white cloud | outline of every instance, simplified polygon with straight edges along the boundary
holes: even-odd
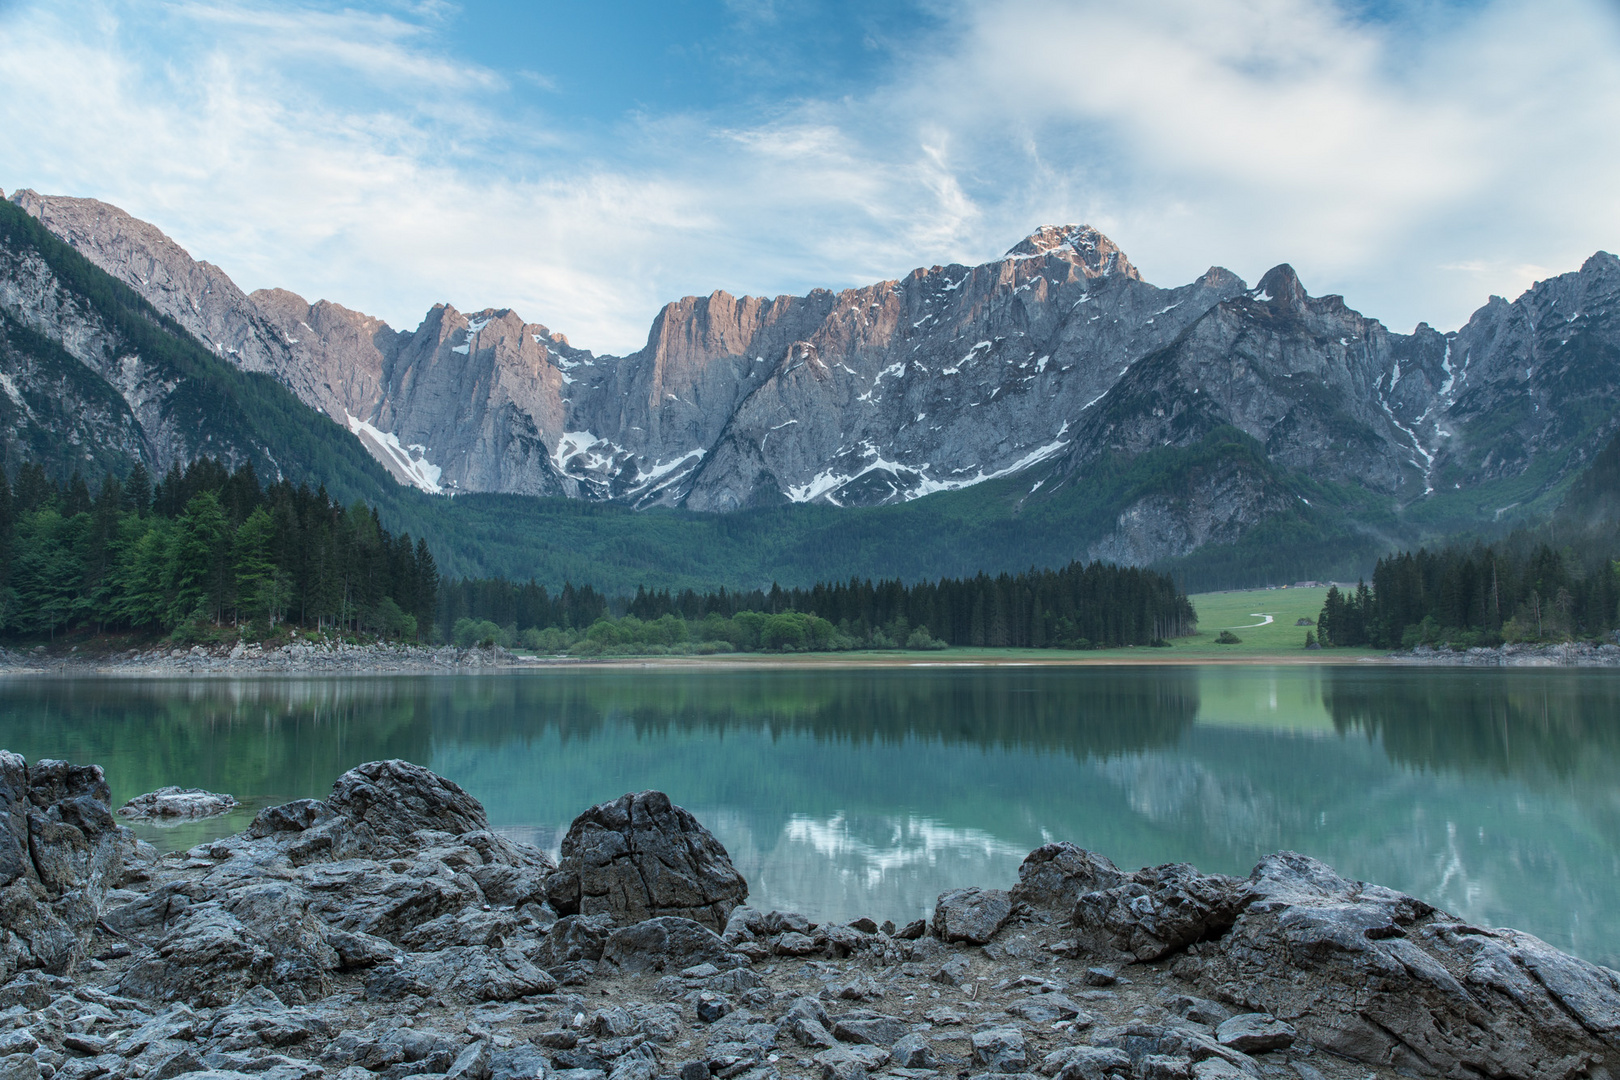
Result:
[[[152,5],[126,0],[30,1],[0,9],[0,183],[103,198],[154,222],[248,287],[280,286],[354,306],[410,328],[431,303],[510,306],[592,348],[638,348],[658,304],[690,291],[776,292],[859,283],[932,262],[992,258],[1040,222],[1086,220],[1112,234],[1151,280],[1176,285],[1218,262],[1254,279],[1274,262],[1292,261],[1313,291],[1343,291],[1350,303],[1405,330],[1419,318],[1455,326],[1491,292],[1513,295],[1544,268],[1573,269],[1595,248],[1620,246],[1620,203],[1611,196],[1620,154],[1620,38],[1613,9],[1596,0],[1500,0],[1476,11],[1387,23],[1357,21],[1326,0],[1144,0],[1132,4],[1019,0],[962,3],[943,31],[914,42],[890,81],[845,99],[782,103],[766,122],[717,115],[635,115],[604,136],[525,104],[520,89],[545,75],[494,71],[445,51],[439,29],[457,14],[449,5],[392,5],[379,12],[233,0]],[[767,17],[771,4],[736,4]]]

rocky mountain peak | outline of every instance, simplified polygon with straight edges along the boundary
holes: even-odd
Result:
[[[1008,251],[1005,258],[1032,258],[1049,255],[1060,257],[1077,265],[1088,278],[1119,275],[1141,281],[1140,274],[1120,249],[1109,238],[1088,224],[1042,225]]]
[[[1298,308],[1303,306],[1308,294],[1291,265],[1284,263],[1273,268],[1262,277],[1253,294],[1255,299],[1285,308]]]

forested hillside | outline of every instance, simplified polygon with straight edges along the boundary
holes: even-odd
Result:
[[[1447,644],[1457,647],[1602,638],[1620,626],[1620,548],[1611,535],[1600,554],[1572,548],[1557,551],[1541,537],[1521,533],[1499,544],[1406,552],[1379,560],[1369,589],[1364,583],[1351,593],[1330,589],[1316,630],[1323,645],[1411,648],[1420,644]]]
[[[250,464],[232,473],[207,459],[182,472],[176,468],[154,486],[139,463],[124,482],[106,475],[94,493],[77,473],[62,490],[50,482],[38,464],[19,468],[14,489],[0,473],[0,634],[46,639],[72,629],[168,636],[178,644],[240,634],[264,638],[290,626],[404,640],[431,639],[438,585],[437,568],[425,542],[383,529],[374,510],[358,502],[346,508],[319,490],[281,480],[263,488]]]

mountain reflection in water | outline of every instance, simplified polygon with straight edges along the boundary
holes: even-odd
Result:
[[[817,917],[915,918],[941,890],[965,884],[1010,884],[1025,853],[1048,839],[1071,839],[1131,867],[1173,860],[1242,875],[1266,852],[1288,847],[1322,857],[1348,874],[1406,889],[1477,923],[1517,925],[1600,962],[1620,961],[1620,673],[1411,669],[1134,667],[660,672],[619,669],[457,677],[224,680],[17,679],[0,684],[0,745],[27,755],[103,763],[118,800],[171,783],[231,792],[246,804],[231,817],[142,834],[170,850],[242,828],[260,806],[297,797],[323,797],[342,770],[375,757],[407,757],[451,777],[484,801],[497,827],[553,851],[576,812],[629,790],[659,787],[699,816],[730,849],[760,905],[798,908]]]

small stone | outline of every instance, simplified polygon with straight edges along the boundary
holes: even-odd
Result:
[[[898,940],[914,941],[922,938],[927,933],[927,921],[918,918],[898,930],[893,932],[891,936]]]
[[[725,996],[711,992],[702,992],[696,1004],[696,1016],[699,1021],[706,1024],[713,1023],[733,1011],[733,1005]]]
[[[863,1013],[840,1018],[836,1021],[833,1031],[835,1038],[844,1042],[867,1045],[891,1046],[908,1033],[910,1025],[894,1017]]]
[[[1090,967],[1084,972],[1082,979],[1087,985],[1095,987],[1106,987],[1115,985],[1119,981],[1117,974],[1113,969],[1105,967]]]
[[[1297,1036],[1295,1029],[1290,1025],[1264,1013],[1246,1013],[1234,1016],[1220,1024],[1215,1031],[1218,1043],[1248,1055],[1291,1047]]]
[[[61,1043],[65,1049],[87,1056],[98,1056],[109,1051],[111,1044],[109,1040],[76,1033],[70,1033],[63,1036]]]
[[[895,1042],[891,1049],[892,1062],[902,1068],[915,1069],[932,1069],[938,1064],[938,1060],[929,1041],[920,1033],[909,1034]]]
[[[222,815],[239,806],[239,802],[231,795],[207,791],[203,789],[168,786],[133,798],[118,809],[117,814],[136,820],[167,820],[200,819]]]
[[[840,1046],[818,1053],[813,1060],[819,1068],[823,1080],[865,1080],[872,1070],[879,1068],[890,1060],[890,1052],[881,1047],[860,1045],[862,1046]]]
[[[538,1045],[549,1049],[562,1050],[571,1050],[577,1046],[579,1039],[577,1032],[570,1030],[562,1029],[539,1033],[533,1037],[533,1042]]]
[[[1151,1054],[1143,1057],[1135,1072],[1139,1080],[1193,1080],[1193,1063],[1187,1058],[1167,1055]]]
[[[1027,1044],[1024,1035],[1015,1027],[997,1027],[974,1033],[971,1038],[973,1061],[998,1073],[1015,1073],[1024,1071],[1028,1064]]]
[[[681,1080],[710,1080],[711,1074],[707,1061],[691,1061],[681,1065],[677,1074]]]
[[[772,942],[772,949],[775,954],[786,956],[804,956],[819,952],[821,948],[814,939],[803,933],[791,931],[781,935]]]
[[[930,975],[932,981],[956,988],[960,988],[971,982],[971,967],[966,957],[956,955],[943,964]]]

